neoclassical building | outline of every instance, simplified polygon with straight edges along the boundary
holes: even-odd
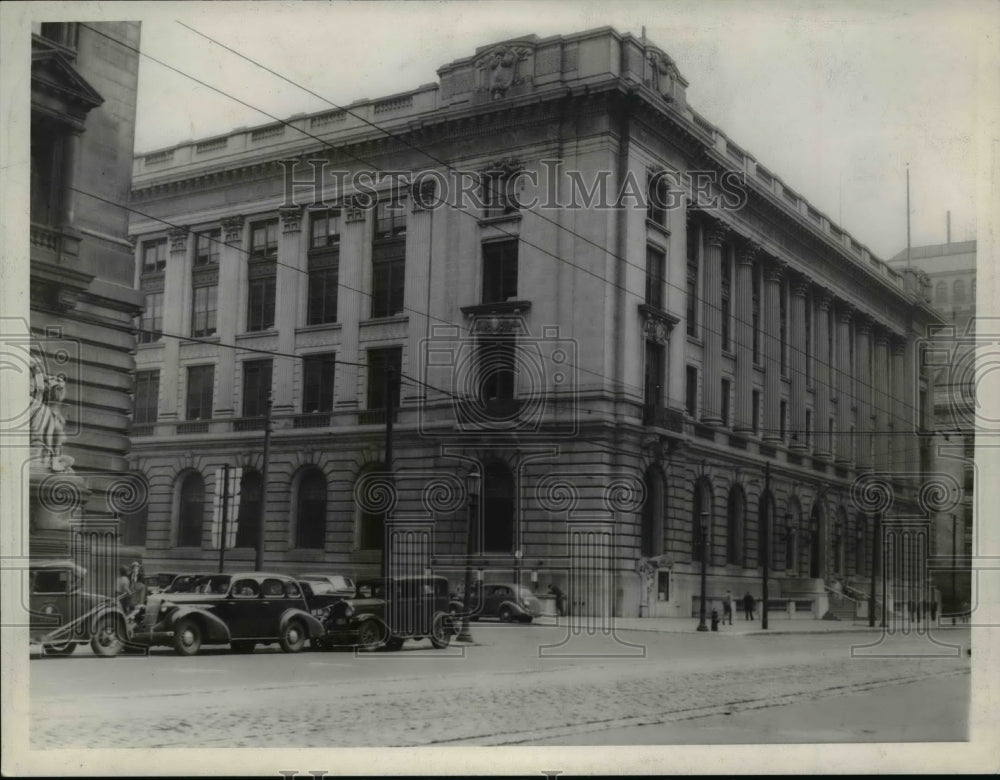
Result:
[[[828,608],[827,589],[847,585],[859,599],[869,588],[874,503],[851,496],[860,473],[887,482],[928,469],[930,451],[916,435],[925,414],[927,383],[916,356],[916,337],[936,318],[922,274],[891,269],[686,103],[686,82],[671,57],[651,43],[603,28],[573,35],[500,41],[439,69],[437,84],[142,154],[134,160],[130,233],[136,238],[136,285],[147,301],[139,326],[132,463],[151,495],[145,522],[147,569],[213,568],[218,558],[213,509],[223,465],[242,469],[232,563],[251,566],[262,530],[266,568],[374,573],[380,569],[386,519],[424,529],[432,566],[460,568],[467,552],[485,578],[570,587],[571,610],[669,616],[692,615],[704,560],[710,597],[760,591],[766,563],[774,608],[820,617]],[[894,492],[896,504],[915,503],[918,487],[903,479]],[[272,422],[265,485],[264,430],[269,396]],[[388,417],[392,417],[391,470],[385,465]]]

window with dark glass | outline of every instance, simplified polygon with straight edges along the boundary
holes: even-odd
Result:
[[[324,548],[326,519],[327,487],[326,479],[323,473],[317,469],[311,469],[302,475],[299,481],[296,526],[296,548],[305,549],[320,549]]]
[[[481,403],[499,400],[513,399],[515,394],[516,348],[516,337],[508,334],[501,334],[480,339],[477,351],[478,385]]]
[[[780,343],[780,370],[783,375],[787,375],[788,365],[788,307],[787,303],[788,287],[787,282],[782,281],[779,290],[779,321]]]
[[[200,547],[202,543],[202,536],[205,508],[205,498],[204,481],[200,473],[192,472],[185,477],[181,487],[180,495],[178,525],[178,547]]]
[[[502,302],[517,297],[518,267],[518,240],[487,243],[483,245],[483,280],[482,303]]]
[[[133,414],[133,424],[151,424],[157,421],[158,408],[159,370],[148,370],[135,373],[134,409]]]
[[[244,361],[242,365],[243,369],[243,406],[242,411],[244,417],[255,417],[264,416],[266,412],[266,402],[272,386],[272,360],[265,360]]]
[[[760,272],[759,268],[755,267],[752,272],[752,290],[751,294],[752,304],[752,350],[754,363],[760,363],[761,339],[761,291]]]
[[[164,270],[166,264],[168,243],[166,238],[162,238],[156,240],[143,242],[142,261],[142,274],[159,272]]]
[[[745,506],[743,490],[738,484],[730,489],[727,505],[727,564],[742,565],[744,558],[742,546],[744,530]]]
[[[721,324],[721,345],[723,350],[731,350],[731,303],[732,281],[732,266],[727,252],[723,254],[721,265],[721,290],[720,294]]]
[[[779,407],[779,431],[780,437],[783,442],[786,440],[787,422],[787,401],[781,400]]]
[[[650,341],[645,341],[645,348],[644,402],[647,406],[658,407],[663,406],[663,387],[665,360],[665,351],[663,345]]]
[[[65,139],[69,132],[58,124],[33,115],[31,123],[30,154],[30,220],[34,223],[47,226],[57,226],[61,220],[61,201],[65,146]]]
[[[647,247],[646,260],[645,302],[658,309],[665,309],[664,295],[665,291],[665,253],[653,247]]]
[[[334,352],[307,356],[303,362],[303,402],[302,411],[306,413],[313,412],[327,412],[333,409],[334,392],[335,358]]]
[[[193,291],[192,322],[192,337],[207,337],[215,334],[217,327],[217,300],[218,288],[217,283],[195,287]]]
[[[248,287],[248,309],[247,330],[252,332],[269,329],[274,326],[275,316],[276,277],[273,263],[270,268],[251,265],[251,276]]]
[[[751,411],[752,415],[752,430],[754,434],[760,434],[760,410],[761,394],[759,390],[752,390],[752,407]]]
[[[698,226],[692,222],[688,227],[687,236],[687,253],[686,276],[687,301],[686,306],[686,331],[688,336],[695,336],[697,332],[698,273],[699,242],[700,234]]]
[[[311,219],[311,241],[308,259],[308,301],[307,324],[313,325],[337,322],[340,235],[339,230],[339,211],[324,211],[313,215]]]
[[[649,557],[659,555],[663,550],[663,477],[655,465],[649,467],[644,476],[645,498],[642,509],[641,524],[640,552],[642,556]]]
[[[386,402],[387,378],[391,368],[393,377],[391,392],[392,408],[399,407],[402,348],[398,347],[379,349],[370,349],[367,352],[368,370],[367,409],[385,409]]]
[[[358,512],[358,548],[362,550],[378,550],[383,549],[385,529],[385,513],[369,511],[359,507]],[[366,468],[358,478],[359,485],[354,489],[362,494],[368,494],[363,481],[384,471],[382,464],[373,464]]]
[[[730,423],[730,405],[731,383],[729,379],[721,379],[721,415],[723,427],[729,427]]]
[[[649,172],[647,176],[647,219],[660,226],[666,225],[668,191],[667,182],[662,173]]]
[[[372,248],[373,264],[372,307],[371,317],[375,318],[392,316],[404,312],[405,243],[406,225],[406,200],[387,198],[376,203],[375,231]]]
[[[483,544],[482,548],[484,553],[509,553],[513,551],[515,538],[516,498],[514,477],[510,469],[503,463],[495,461],[485,465],[483,479]]]
[[[262,514],[262,475],[254,469],[245,469],[240,484],[240,495],[237,522],[236,547],[249,547],[256,548],[259,542],[259,533]]]
[[[805,347],[806,351],[805,362],[806,381],[808,385],[812,385],[812,373],[813,339],[812,335],[813,331],[813,315],[812,298],[807,295],[805,303]]]
[[[212,419],[212,408],[214,384],[214,365],[202,365],[200,366],[192,366],[187,369],[188,377],[186,403],[186,420]]]
[[[805,424],[806,428],[805,433],[805,443],[807,447],[811,447],[812,441],[812,410],[806,410],[805,417]]]
[[[145,303],[144,310],[140,318],[139,330],[137,337],[139,343],[152,343],[160,340],[162,336],[163,314],[163,291],[159,292],[146,292],[145,297]]]
[[[695,487],[692,518],[692,543],[691,556],[693,561],[700,562],[705,558],[708,563],[707,548],[711,538],[711,497],[707,487],[703,482],[699,481]]]
[[[697,368],[693,366],[686,366],[685,406],[687,413],[690,417],[696,417],[697,407],[698,373]]]
[[[220,256],[221,244],[221,229],[214,229],[197,234],[195,258],[195,266],[218,265]]]
[[[509,171],[486,171],[481,178],[481,195],[484,208],[484,214],[486,218],[501,216],[519,211],[519,205],[513,189],[514,182]]]
[[[250,260],[271,260],[276,259],[278,250],[279,222],[277,218],[251,223],[250,228]]]

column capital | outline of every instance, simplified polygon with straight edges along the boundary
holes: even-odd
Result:
[[[793,272],[790,276],[790,291],[793,296],[804,297],[807,295],[812,284],[808,277]]]
[[[292,206],[290,207],[280,207],[279,212],[282,228],[282,233],[285,234],[300,232],[303,215],[303,208],[299,206]]]
[[[890,340],[890,332],[882,326],[877,324],[873,326],[874,344],[878,347],[882,347],[887,348]]]
[[[824,287],[816,287],[814,293],[814,304],[817,309],[823,311],[828,311],[833,302],[834,297],[831,291]]]
[[[873,320],[868,316],[860,312],[856,311],[854,316],[855,322],[856,333],[866,337],[871,335],[873,328]]]
[[[855,315],[855,306],[845,301],[837,300],[836,313],[837,321],[842,324],[849,324]]]
[[[787,264],[780,260],[770,257],[764,265],[764,275],[765,281],[772,282],[781,282],[787,270]]]
[[[224,242],[228,245],[238,247],[242,241],[242,235],[245,218],[242,214],[224,218],[221,222],[224,236]]]
[[[706,226],[705,235],[706,246],[718,247],[721,248],[729,231],[728,227],[721,223],[711,219]]]
[[[736,253],[737,263],[741,265],[752,265],[763,249],[759,244],[749,241],[739,247]]]
[[[346,197],[343,203],[343,211],[346,223],[356,223],[365,221],[366,213],[366,209],[361,206],[356,197]]]
[[[172,228],[169,232],[170,248],[171,253],[186,251],[189,229],[185,226]]]
[[[905,356],[906,339],[898,334],[890,333],[889,336],[889,343],[891,354],[895,357]]]

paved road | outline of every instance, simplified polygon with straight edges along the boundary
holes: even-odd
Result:
[[[870,642],[871,637],[852,635],[721,636],[716,634],[661,634],[621,631],[616,642],[604,635],[575,637],[568,643],[562,627],[480,624],[475,627],[477,646],[433,651],[427,642],[410,643],[398,653],[307,652],[293,656],[262,648],[250,657],[210,650],[194,658],[179,658],[164,648],[149,655],[101,659],[82,654],[68,658],[40,658],[31,663],[31,738],[33,747],[277,747],[457,744],[600,744],[594,734],[623,735],[646,744],[670,744],[669,731],[633,729],[664,724],[711,725],[709,718],[727,712],[796,706],[794,720],[834,739],[843,732],[825,719],[830,699],[914,683],[939,685],[955,702],[954,735],[935,735],[935,739],[964,738],[970,660],[963,652],[957,658],[851,658],[851,643]],[[855,738],[882,742],[890,732],[877,723],[870,733],[856,733]],[[912,640],[895,651],[924,652],[927,644]],[[781,742],[783,736],[757,730],[753,740]],[[966,646],[969,632],[956,630],[945,637]],[[898,719],[904,726],[914,714],[903,709]],[[733,742],[731,730],[710,741]]]

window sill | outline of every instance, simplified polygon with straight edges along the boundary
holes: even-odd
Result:
[[[242,340],[246,340],[256,338],[273,337],[278,335],[278,330],[270,327],[269,329],[257,331],[248,331],[240,334],[236,334],[235,338],[237,341]]]
[[[188,344],[198,344],[211,343],[216,344],[220,343],[220,337],[217,333],[207,336],[199,336],[191,335],[189,339],[198,339],[194,342],[186,342],[186,344],[182,344],[182,346]]]
[[[295,327],[295,334],[304,333],[319,332],[329,330],[339,330],[343,327],[341,322],[332,322],[328,323],[325,323]]]
[[[530,310],[531,306],[531,301],[525,300],[510,300],[502,302],[484,303],[461,307],[462,314],[468,317],[473,317],[491,315],[518,314]]]
[[[375,317],[363,320],[358,324],[361,326],[370,326],[397,323],[404,323],[408,322],[408,315],[404,314],[396,314],[384,317]]]
[[[518,222],[522,220],[522,215],[520,211],[513,211],[502,215],[484,216],[478,220],[479,226],[483,227],[506,223],[507,222]]]
[[[655,221],[648,217],[645,219],[647,228],[652,228],[658,233],[667,238],[671,237],[671,231],[666,226]]]

